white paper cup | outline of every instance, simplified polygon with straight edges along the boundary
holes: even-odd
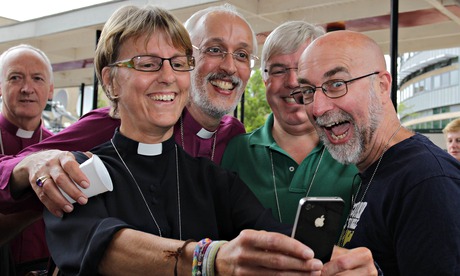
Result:
[[[88,178],[90,182],[90,186],[86,189],[82,188],[78,185],[77,186],[88,198],[109,191],[113,191],[113,184],[107,169],[103,163],[98,156],[93,154],[91,158],[80,164],[80,168]],[[69,197],[65,192],[61,190],[62,193],[67,200],[71,203],[75,203],[75,200]]]

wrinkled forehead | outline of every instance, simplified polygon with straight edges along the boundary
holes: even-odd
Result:
[[[352,54],[345,50],[341,50],[321,48],[313,48],[307,49],[302,55],[299,61],[298,70],[298,76],[302,83],[306,82],[312,84],[330,79],[331,78],[338,75],[342,78],[351,74],[355,68],[359,67],[360,61]]]
[[[31,49],[23,48],[15,49],[8,52],[3,58],[3,68],[2,72],[6,73],[9,71],[16,71],[20,69],[30,69],[39,70],[42,74],[50,75],[50,69],[47,62],[40,54],[35,51]]]
[[[27,60],[33,58],[31,59],[36,59],[42,61],[44,64],[45,62],[42,56],[34,50],[25,48],[19,48],[17,49],[13,49],[8,52],[5,56],[5,60],[11,60],[22,59]]]
[[[250,27],[248,25],[244,20],[234,14],[223,12],[212,12],[207,14],[197,22],[196,30],[193,32],[192,39],[193,43],[202,44],[214,40],[219,40],[225,43],[231,43],[251,48],[253,48],[253,34]]]

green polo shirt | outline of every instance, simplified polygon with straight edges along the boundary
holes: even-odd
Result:
[[[318,144],[299,165],[281,148],[277,144],[272,136],[273,114],[270,114],[263,126],[250,133],[240,135],[233,138],[227,146],[221,164],[222,166],[238,173],[243,180],[250,188],[266,208],[271,208],[274,217],[279,219],[275,190],[275,184],[279,205],[282,223],[293,224],[296,214],[299,200],[306,196],[307,190],[311,186],[308,196],[339,196],[345,201],[344,222],[350,209],[353,186],[353,178],[358,172],[356,167],[352,165],[344,165],[334,160],[322,143]],[[312,179],[317,166],[318,170],[313,183]],[[324,152],[321,162],[318,166],[323,148]],[[273,172],[275,176],[274,181]]]

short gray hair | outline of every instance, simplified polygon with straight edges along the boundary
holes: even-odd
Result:
[[[216,6],[212,6],[198,11],[193,14],[184,24],[192,39],[196,36],[195,31],[199,20],[204,17],[208,14],[214,12],[220,12],[238,17],[242,19],[249,27],[251,31],[253,39],[253,53],[251,54],[257,55],[258,42],[254,31],[249,23],[243,16],[243,15],[238,12],[235,6],[230,4],[226,3],[225,4]]]
[[[50,61],[46,54],[41,50],[37,48],[27,44],[19,44],[19,45],[11,47],[3,52],[0,56],[0,81],[3,81],[3,72],[5,60],[5,58],[7,54],[14,50],[21,49],[26,49],[31,50],[39,54],[44,60],[48,69],[50,77],[50,83],[54,84],[54,79],[52,66]]]
[[[309,23],[304,21],[288,21],[275,28],[269,35],[266,40],[263,47],[261,57],[261,69],[265,80],[267,77],[265,70],[266,63],[272,56],[277,55],[291,54],[297,51],[299,47],[309,39],[312,41],[325,33],[325,30],[321,27]]]

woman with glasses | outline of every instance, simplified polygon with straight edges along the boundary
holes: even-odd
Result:
[[[190,83],[190,71],[194,69],[191,41],[184,27],[167,11],[152,7],[138,8],[129,6],[117,10],[104,26],[96,52],[95,64],[98,77],[113,106],[113,112],[120,117],[121,123],[111,140],[93,149],[92,153],[100,157],[107,169],[113,182],[113,191],[96,196],[83,206],[75,204],[74,211],[59,219],[46,210],[44,215],[47,228],[47,240],[53,259],[64,274],[157,275],[200,275],[204,273],[228,275],[236,272],[250,275],[284,271],[301,274],[310,271],[319,275],[322,264],[313,257],[313,252],[303,244],[282,234],[243,229],[262,229],[289,232],[286,228],[276,222],[237,176],[217,166],[207,158],[193,158],[174,142],[173,129],[188,99],[188,90]],[[88,158],[84,153],[74,153],[81,163]]]

